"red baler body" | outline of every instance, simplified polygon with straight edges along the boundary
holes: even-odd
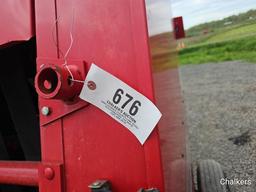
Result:
[[[114,75],[153,101],[157,100],[157,104],[163,116],[159,124],[159,128],[155,128],[145,144],[141,145],[131,132],[96,107],[81,100],[71,103],[56,99],[47,99],[39,96],[39,112],[44,107],[48,107],[51,112],[46,116],[40,113],[40,125],[42,158],[40,162],[0,162],[0,183],[39,186],[40,192],[90,192],[88,185],[98,179],[110,180],[113,191],[126,192],[135,192],[142,188],[156,188],[163,192],[185,191],[186,178],[185,153],[185,132],[182,122],[182,110],[177,65],[156,71],[152,77],[152,60],[153,53],[149,43],[146,12],[144,0],[110,0],[106,1],[94,0],[43,0],[41,1],[21,1],[16,5],[28,14],[18,19],[16,14],[12,13],[6,29],[1,32],[1,44],[11,41],[26,40],[35,34],[37,43],[37,66],[38,72],[44,65],[54,65],[62,67],[65,62],[64,56],[70,47],[66,61],[68,65],[76,66],[84,79],[92,62],[105,70]],[[22,31],[12,30],[21,25]],[[6,16],[5,12],[0,12]]]

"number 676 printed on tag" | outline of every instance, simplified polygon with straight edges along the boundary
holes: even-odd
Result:
[[[125,94],[126,100],[123,104],[122,103],[121,109],[124,109],[131,101],[132,103],[132,104],[129,109],[129,114],[132,116],[134,116],[138,113],[139,109],[140,105],[141,107],[141,102],[137,100],[133,101],[134,99],[132,95],[128,94],[129,93],[124,94],[124,90],[120,88],[115,92],[113,99],[113,102],[118,105],[119,104],[121,100],[124,96]]]
[[[114,76],[98,67],[93,63],[88,73],[81,93],[80,94],[80,98],[94,105],[99,108],[128,129],[137,137],[141,144],[145,144],[144,143],[160,119],[161,117],[161,113],[151,101],[147,98]]]

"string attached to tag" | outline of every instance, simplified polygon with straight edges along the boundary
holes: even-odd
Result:
[[[65,56],[59,47],[57,43],[54,38],[54,34],[53,36],[53,40],[55,45],[62,56],[64,60],[63,66],[67,69],[69,73],[71,78],[70,77],[70,81],[74,82],[83,83],[85,82],[80,80],[74,79],[74,76],[68,65],[67,58],[69,54],[71,49],[72,49],[74,41],[73,35],[74,21],[74,9],[73,7],[72,18],[71,26],[69,34],[70,38],[70,44],[65,54]],[[58,24],[59,18],[57,18],[54,24],[54,26]]]

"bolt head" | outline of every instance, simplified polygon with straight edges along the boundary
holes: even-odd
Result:
[[[52,180],[54,178],[55,174],[54,170],[52,168],[48,167],[47,166],[44,170],[44,174],[45,178],[49,179],[47,180]]]
[[[43,108],[42,106],[41,112],[44,116],[48,116],[50,113],[50,108],[46,106],[44,106]]]

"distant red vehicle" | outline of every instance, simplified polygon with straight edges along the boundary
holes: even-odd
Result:
[[[173,23],[174,31],[175,39],[178,39],[185,38],[185,33],[183,21],[183,17],[179,16],[181,17],[177,17],[173,18]]]

